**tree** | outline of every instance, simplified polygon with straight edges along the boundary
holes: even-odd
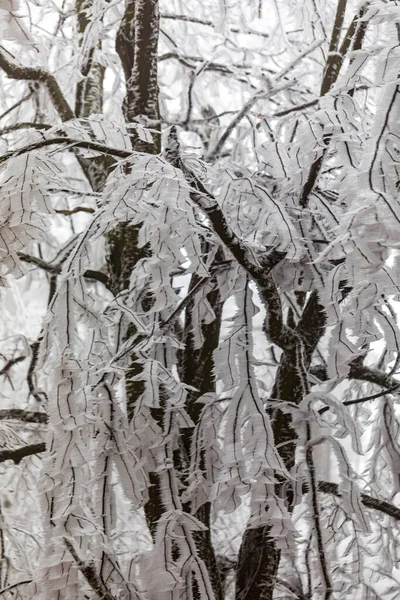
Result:
[[[258,600],[287,599],[398,598],[395,562],[398,553],[399,427],[396,415],[400,334],[397,322],[399,267],[399,94],[398,71],[400,9],[397,2],[338,0],[337,7],[319,0],[179,3],[171,0],[65,0],[61,2],[0,0],[2,105],[1,178],[2,357],[1,464],[0,595],[5,598],[74,600],[79,598],[130,599],[176,598]],[[317,460],[322,445],[334,451],[338,481],[326,481]],[[149,535],[133,528],[142,515]]]

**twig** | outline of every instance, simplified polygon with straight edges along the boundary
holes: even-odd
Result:
[[[273,114],[271,118],[277,117],[281,117],[291,113],[301,111],[318,104],[320,100],[319,98],[318,98],[311,101],[304,103],[305,104],[295,106],[288,109],[283,110]]]

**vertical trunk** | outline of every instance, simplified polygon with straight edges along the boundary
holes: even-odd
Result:
[[[271,395],[283,401],[289,401],[299,404],[303,398],[308,386],[307,378],[313,352],[324,331],[326,320],[324,311],[319,303],[317,293],[313,292],[304,308],[302,316],[295,329],[299,336],[298,343],[295,348],[285,351],[282,355],[275,382]],[[260,528],[247,529],[244,534],[239,554],[238,567],[236,577],[236,600],[273,600],[274,592],[280,559],[280,552],[270,534],[270,527],[265,526]],[[293,428],[291,415],[276,408],[271,416],[275,443],[287,469],[291,469],[295,462],[296,440],[296,433]],[[287,490],[285,499],[288,510],[292,510],[292,492]],[[279,496],[283,494],[282,486],[277,483],[275,493]]]
[[[202,327],[205,342],[199,350],[194,348],[192,332],[193,326],[190,302],[187,308],[184,336],[184,348],[180,362],[181,368],[180,377],[183,382],[197,388],[197,392],[188,393],[187,411],[195,425],[198,421],[203,406],[196,402],[197,398],[206,393],[215,391],[213,354],[219,342],[222,311],[219,291],[216,289],[207,296],[217,318],[211,323]],[[193,533],[199,555],[207,567],[216,600],[222,600],[224,596],[223,589],[215,554],[211,539],[210,523],[211,511],[211,503],[205,503],[194,516],[207,527],[206,531]],[[180,452],[180,456],[182,471],[185,472],[185,462],[188,466],[190,452],[191,438],[193,433],[192,429],[183,430]],[[192,286],[197,285],[196,277],[193,277]],[[190,512],[190,506],[184,505],[184,509]]]

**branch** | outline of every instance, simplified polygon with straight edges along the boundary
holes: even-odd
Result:
[[[37,257],[23,253],[18,252],[17,254],[20,259],[21,260],[30,264],[33,264],[38,267],[49,273],[53,274],[57,274],[61,273],[62,269],[62,265],[60,264],[53,265]],[[109,280],[108,276],[100,271],[97,271],[88,269],[84,272],[83,276],[87,279],[98,281],[108,288],[109,286]]]
[[[194,17],[187,15],[176,15],[165,13],[161,13],[160,16],[162,19],[179,20],[192,23],[199,24],[210,27],[215,28],[214,22],[208,20],[204,20]],[[266,38],[270,38],[269,34],[263,32],[257,31],[252,30],[248,28],[243,30],[235,27],[229,27],[230,31],[233,33],[237,33],[249,35],[253,35],[260,36]]]
[[[305,596],[302,592],[298,590],[294,587],[280,578],[276,578],[276,583],[290,591],[297,600],[310,600],[309,596]]]
[[[46,130],[51,129],[52,126],[47,124],[41,123],[26,122],[22,122],[12,125],[8,126],[0,130],[0,136],[22,129],[32,128],[40,130]]]
[[[8,586],[0,590],[0,598],[4,596],[2,595],[21,585],[28,584],[32,583],[33,580],[29,579],[31,580],[26,580],[15,583]]]
[[[2,119],[6,116],[11,112],[17,108],[26,101],[33,95],[33,92],[29,92],[28,94],[21,99],[15,103],[3,113],[0,115],[0,119]]]
[[[48,417],[46,413],[42,412],[27,411],[19,409],[5,409],[0,411],[0,420],[18,420],[27,423],[35,423],[46,424],[48,421]]]
[[[393,518],[398,521],[400,521],[400,509],[388,502],[371,496],[361,492],[361,500],[364,505],[365,506],[370,509],[376,510]],[[323,493],[336,496],[337,497],[341,497],[339,490],[339,485],[331,482],[319,481],[318,484],[318,490]]]
[[[360,404],[361,403],[372,400],[377,399],[386,395],[393,392],[400,387],[400,382],[397,385],[383,391],[364,397],[356,399],[345,401],[342,404],[347,406],[350,405]],[[330,406],[326,406],[318,410],[319,414],[323,414],[332,408]]]
[[[311,101],[304,103],[305,104],[295,106],[278,112],[273,114],[271,118],[285,116],[290,113],[295,112],[301,111],[318,104],[320,100],[319,98],[318,98]]]
[[[356,359],[350,366],[349,379],[356,379],[365,381],[379,385],[387,389],[396,387],[399,385],[399,381],[394,377],[379,370],[371,367],[366,366]]]
[[[6,57],[0,50],[0,68],[4,70],[8,77],[12,79],[30,81],[38,81],[44,84],[59,115],[64,122],[75,118],[75,115],[65,98],[54,76],[51,74],[39,68],[33,68],[21,66],[6,58]]]
[[[50,139],[47,139],[36,142],[22,148],[10,151],[0,156],[0,164],[16,156],[31,152],[50,145],[57,144],[65,146],[76,148],[83,148],[118,157],[119,158],[129,158],[132,154],[132,152],[109,147],[95,142],[84,140],[75,140],[68,138],[54,138]]]
[[[283,321],[281,301],[277,288],[270,274],[271,269],[283,259],[285,254],[273,251],[255,263],[250,249],[240,240],[229,224],[215,197],[208,191],[192,172],[185,167],[180,157],[180,149],[176,127],[171,127],[165,154],[167,160],[176,168],[180,168],[191,187],[190,198],[210,220],[213,230],[241,266],[256,283],[260,294],[268,310],[268,334],[271,342],[275,343],[283,349],[291,348],[298,342],[298,335],[285,325]]]
[[[289,87],[290,83],[286,83],[281,86],[269,90],[261,89],[256,92],[244,105],[240,111],[239,111],[228,125],[215,147],[209,154],[206,159],[210,161],[216,158],[221,151],[222,148],[234,129],[251,109],[258,100],[272,97],[272,96]]]
[[[22,459],[29,456],[44,452],[46,449],[46,443],[38,443],[24,446],[19,448],[11,449],[6,449],[0,450],[0,462],[4,462],[8,460],[12,460],[15,464],[19,464]]]
[[[5,365],[0,369],[0,376],[6,374],[9,369],[14,365],[26,359],[26,357],[24,356],[21,356],[14,358],[7,361]]]
[[[74,548],[67,538],[64,537],[63,540],[65,544],[75,561],[79,570],[82,574],[93,591],[103,600],[116,600],[114,596],[107,590],[100,578],[92,562],[86,563],[79,557]]]
[[[80,206],[73,209],[63,209],[55,210],[56,214],[61,214],[67,216],[69,216],[77,213],[82,212],[93,214],[95,211],[94,209],[89,207]]]
[[[306,450],[306,462],[309,472],[310,484],[311,498],[313,510],[313,518],[317,541],[318,554],[324,585],[324,600],[329,600],[332,594],[332,586],[326,558],[321,526],[320,515],[315,468],[313,457],[313,447],[310,443],[311,437],[311,429],[310,424],[307,424],[307,438],[308,446]]]

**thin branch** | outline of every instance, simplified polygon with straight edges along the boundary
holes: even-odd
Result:
[[[33,128],[39,130],[49,130],[52,126],[47,124],[41,123],[26,122],[22,122],[12,125],[8,126],[0,130],[0,136],[5,135],[12,132],[23,129]]]
[[[27,411],[20,409],[5,409],[0,411],[0,420],[16,420],[21,421],[25,423],[46,424],[48,421],[48,417],[46,413],[41,412]]]
[[[391,517],[400,522],[400,509],[388,502],[371,496],[361,492],[361,502],[368,508],[378,511]],[[318,481],[318,490],[323,493],[333,495],[337,497],[341,497],[338,484],[324,481]]]
[[[310,443],[311,437],[311,428],[309,424],[307,424],[307,436],[308,446],[306,449],[306,463],[308,468],[309,474],[311,496],[311,500],[313,509],[313,520],[316,534],[318,554],[324,585],[324,600],[329,600],[332,594],[332,585],[329,574],[322,534],[317,487],[315,468],[312,452],[313,452],[313,447]]]
[[[215,28],[213,21],[205,20],[190,16],[186,15],[176,15],[165,13],[161,13],[160,16],[163,19],[177,20],[199,24],[213,28]],[[237,33],[249,35],[253,35],[260,36],[266,38],[270,38],[269,34],[262,32],[253,30],[248,28],[243,30],[235,27],[230,27],[230,31],[233,33]]]
[[[190,198],[208,217],[215,233],[225,245],[242,268],[247,272],[257,285],[260,295],[268,310],[268,333],[270,341],[277,344],[283,349],[292,348],[298,341],[298,335],[285,325],[283,321],[281,301],[274,281],[270,273],[271,269],[283,259],[286,254],[273,251],[269,254],[259,258],[258,264],[255,264],[251,251],[238,237],[229,224],[215,197],[208,191],[192,172],[187,169],[180,158],[180,147],[176,127],[171,127],[165,154],[167,160],[177,168],[181,169],[186,179],[191,186]]]
[[[11,449],[6,449],[0,450],[0,463],[8,460],[12,460],[15,464],[19,464],[22,459],[28,456],[35,455],[44,452],[46,449],[46,443],[38,443],[24,446],[19,448]]]
[[[20,259],[21,260],[30,264],[33,264],[38,267],[49,273],[54,274],[60,274],[62,270],[62,265],[60,264],[53,265],[37,257],[18,252],[17,254]],[[98,281],[108,288],[109,284],[109,280],[108,276],[100,271],[97,271],[88,269],[84,272],[83,276],[87,279]]]
[[[7,361],[5,365],[0,369],[0,376],[6,374],[9,369],[14,365],[26,359],[26,356],[20,356],[15,358],[14,358]]]
[[[297,112],[301,111],[318,104],[320,100],[319,98],[313,100],[300,105],[295,106],[278,112],[271,115],[272,118],[285,116],[293,112]]]
[[[29,580],[24,580],[10,585],[0,590],[0,598],[7,592],[8,592],[17,587],[21,585],[29,584],[32,583],[33,580],[31,579]]]
[[[272,97],[272,96],[289,87],[290,83],[285,83],[284,85],[268,90],[260,89],[246,102],[240,111],[235,116],[228,125],[218,141],[214,149],[207,155],[207,160],[211,161],[215,159],[221,151],[225,143],[233,131],[258,100]]]
[[[93,591],[103,600],[116,600],[114,596],[110,593],[104,585],[97,572],[93,562],[85,563],[78,555],[73,546],[65,536],[63,540],[66,546],[74,559],[79,570],[82,574]]]
[[[356,399],[345,401],[341,404],[348,406],[358,404],[372,400],[380,398],[390,393],[392,393],[400,387],[400,383],[390,388],[368,396]],[[318,410],[319,414],[323,414],[333,407],[326,406]]]
[[[41,140],[24,147],[10,151],[0,156],[0,164],[14,157],[40,149],[51,145],[58,144],[63,146],[67,145],[68,147],[62,149],[77,148],[81,148],[93,150],[102,153],[120,158],[129,158],[132,154],[132,152],[120,149],[112,148],[106,146],[95,142],[84,140],[76,140],[68,138],[52,138],[50,139]]]
[[[298,600],[311,600],[301,592],[287,582],[279,578],[276,578],[276,583],[281,586],[285,588]]]
[[[93,208],[80,206],[70,210],[64,209],[55,210],[56,214],[61,214],[67,216],[82,212],[87,213],[93,214],[95,211]]]
[[[0,115],[0,119],[2,119],[6,116],[11,112],[17,108],[26,101],[30,99],[33,94],[33,92],[29,92],[28,94],[21,99],[15,103],[3,113]]]
[[[324,42],[324,40],[317,40],[313,43],[301,53],[281,71],[276,75],[275,80],[281,79],[283,77],[300,63],[304,58],[315,50],[319,48]]]

